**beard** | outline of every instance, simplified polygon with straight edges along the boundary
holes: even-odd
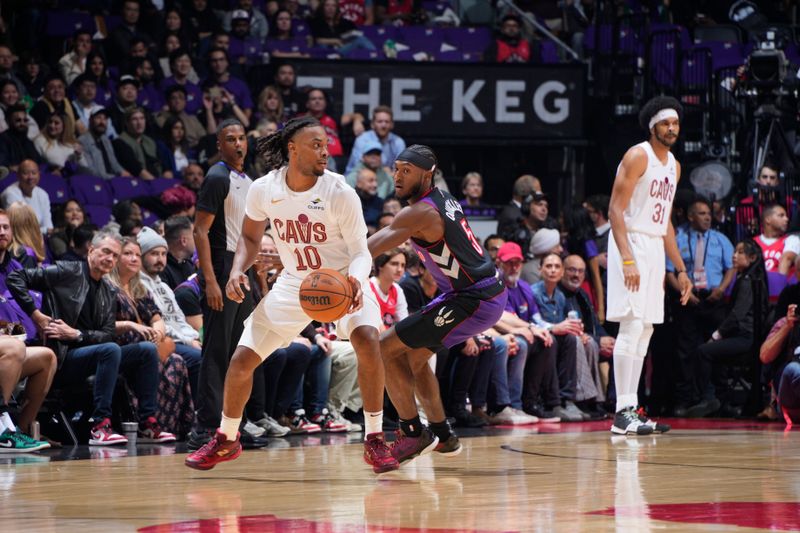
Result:
[[[666,136],[661,136],[656,131],[655,136],[656,140],[661,143],[664,147],[670,148],[674,145],[677,140],[677,134],[670,137]]]
[[[402,202],[400,203],[407,202],[402,205],[407,205],[408,200],[417,196],[418,196],[421,190],[422,185],[421,181],[412,188],[407,190],[402,196],[398,196],[398,199]]]
[[[505,281],[507,285],[516,286],[519,280],[521,275],[520,273],[515,274],[506,275],[505,277]]]

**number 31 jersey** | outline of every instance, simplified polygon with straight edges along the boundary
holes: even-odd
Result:
[[[627,208],[624,212],[624,220],[628,231],[638,232],[654,236],[662,236],[666,234],[671,212],[672,205],[677,187],[677,168],[676,161],[672,153],[668,152],[668,161],[665,166],[655,154],[649,142],[645,141],[635,146],[641,147],[647,155],[648,161],[646,170],[636,183],[633,193]]]
[[[269,218],[271,225],[270,233],[275,241],[284,268],[283,275],[302,280],[309,273],[320,268],[331,268],[347,276],[351,260],[358,252],[368,253],[366,241],[367,229],[363,216],[361,203],[354,189],[347,185],[343,176],[326,170],[310,190],[302,192],[292,191],[286,184],[286,174],[288,167],[284,166],[256,180],[248,191],[245,214],[252,220],[261,221]]]

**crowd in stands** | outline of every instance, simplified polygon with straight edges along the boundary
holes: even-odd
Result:
[[[106,12],[104,31],[77,30],[64,41],[63,55],[52,61],[7,39],[0,44],[0,165],[12,171],[0,184],[0,320],[23,325],[24,333],[5,324],[0,339],[0,432],[26,450],[40,449],[47,444],[29,437],[30,425],[48,393],[62,399],[91,388],[90,431],[78,438],[93,445],[123,444],[118,425],[122,415],[139,421],[139,441],[164,443],[187,437],[193,424],[204,335],[203,306],[207,296],[199,282],[194,216],[207,170],[220,160],[216,133],[222,121],[237,119],[247,130],[246,173],[255,178],[270,170],[254,156],[256,140],[282,128],[289,119],[307,114],[319,120],[329,134],[329,169],[341,172],[360,197],[370,233],[388,225],[402,206],[393,196],[392,163],[407,143],[394,129],[392,108],[380,104],[368,114],[333,115],[335,104],[323,88],[297,87],[292,57],[403,57],[402,46],[387,37],[424,25],[440,28],[457,24],[456,17],[425,2],[371,0],[182,2],[123,0],[117,17]],[[461,205],[467,216],[498,220],[497,231],[481,242],[511,292],[507,310],[496,326],[433,359],[447,412],[457,426],[518,425],[603,419],[615,396],[613,378],[614,324],[605,323],[605,269],[610,228],[607,196],[593,196],[551,212],[551,197],[534,175],[522,175],[514,183],[507,206],[484,204],[482,175],[472,171],[461,179]],[[678,416],[716,415],[730,399],[726,368],[750,364],[764,338],[760,356],[773,397],[763,416],[800,417],[800,363],[795,361],[800,239],[787,231],[797,207],[789,195],[778,196],[780,170],[770,163],[760,170],[753,208],[734,222],[754,237],[733,241],[727,211],[685,189],[673,212],[679,249],[696,287],[688,306],[679,306],[673,292],[667,302],[671,324],[678,329],[674,375],[646,377],[674,384],[667,406]],[[252,437],[362,430],[355,351],[329,324],[312,324],[289,346],[271,355],[256,375],[245,428]],[[376,258],[370,287],[380,302],[386,328],[435,299],[437,285],[408,246]],[[487,62],[537,62],[544,55],[519,16],[505,12],[497,18],[498,35],[479,44]],[[556,2],[521,2],[564,37],[580,36],[590,2],[569,2],[571,17],[548,16]],[[267,61],[276,63],[272,85],[254,88],[246,83],[248,70]],[[114,395],[122,380],[136,400],[134,413],[117,414]],[[269,290],[268,272],[252,288],[256,301]],[[7,413],[13,395],[21,399],[16,425]],[[265,234],[261,250],[275,251],[273,239]],[[677,279],[669,272],[667,286],[677,290]],[[14,393],[18,381],[27,376],[25,389]],[[448,187],[440,171],[435,184]]]

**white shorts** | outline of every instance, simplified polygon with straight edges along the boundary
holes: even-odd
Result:
[[[302,309],[299,302],[299,291],[301,280],[281,276],[267,295],[258,304],[251,315],[245,320],[243,332],[238,344],[254,351],[264,360],[277,349],[288,346],[312,320]],[[383,327],[379,306],[373,293],[369,288],[369,280],[362,281],[363,307],[355,313],[346,315],[337,322],[337,334],[340,338],[349,338],[353,330],[360,326],[371,326],[381,331]]]
[[[638,292],[632,292],[625,286],[621,257],[612,232],[609,236],[608,247],[607,282],[607,305],[606,320],[617,321],[630,316],[641,319],[645,323],[658,324],[664,321],[665,281],[665,254],[663,237],[628,231],[628,243],[640,274],[640,283]]]

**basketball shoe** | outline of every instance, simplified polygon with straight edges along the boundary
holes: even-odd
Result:
[[[644,408],[640,407],[636,412],[638,416],[640,421],[647,426],[652,428],[654,434],[660,434],[668,432],[671,428],[671,426],[667,424],[657,422],[649,418]]]
[[[423,427],[419,436],[411,436],[405,435],[401,429],[396,432],[396,438],[392,446],[391,451],[392,455],[401,464],[420,456],[429,453],[436,448],[439,440],[431,431],[428,427]]]
[[[611,427],[611,432],[616,434],[625,435],[629,434],[640,435],[648,435],[653,433],[653,428],[645,424],[641,421],[635,407],[628,407],[619,411],[615,414],[614,421]]]
[[[447,439],[443,441],[440,439],[434,450],[434,452],[447,457],[454,456],[460,454],[463,448],[457,435],[451,431]]]
[[[139,424],[138,436],[137,438],[139,443],[168,443],[176,441],[176,437],[171,433],[162,430],[155,417],[151,416]]]
[[[311,422],[319,426],[322,431],[331,433],[340,432],[348,432],[348,426],[344,422],[337,420],[327,408],[323,408],[321,412],[315,414],[310,418]]]
[[[393,456],[390,448],[385,441],[382,433],[373,433],[368,435],[364,443],[364,459],[366,463],[372,466],[373,470],[376,474],[398,469],[400,465],[398,461]]]
[[[217,463],[233,460],[240,456],[242,451],[242,447],[239,441],[240,434],[238,432],[235,440],[227,440],[226,436],[219,430],[217,430],[215,436],[198,450],[188,455],[185,461],[185,466],[199,470],[211,470]]]
[[[25,453],[50,448],[50,443],[46,441],[38,441],[18,430],[16,431],[5,429],[0,436],[0,453]]]
[[[128,444],[128,439],[124,436],[114,432],[109,418],[104,418],[91,429],[89,442],[87,443],[91,446],[101,446],[123,444]]]

